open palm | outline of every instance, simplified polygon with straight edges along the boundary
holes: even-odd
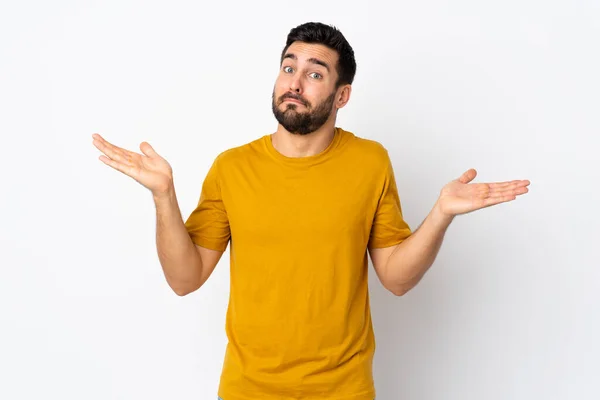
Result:
[[[136,153],[116,146],[108,142],[98,134],[92,134],[94,146],[104,153],[99,158],[101,161],[113,168],[131,177],[154,193],[163,193],[167,191],[172,183],[172,169],[169,163],[162,157],[146,142],[140,143],[140,149],[143,154]]]
[[[440,197],[438,201],[440,208],[444,214],[452,216],[467,213],[475,210],[505,202],[512,201],[518,196],[527,193],[530,181],[526,180],[518,180],[490,183],[470,183],[476,176],[478,172],[474,169],[469,169],[459,178],[450,182],[441,189]]]

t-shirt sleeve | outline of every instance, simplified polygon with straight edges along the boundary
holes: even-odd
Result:
[[[198,245],[206,248],[225,252],[230,238],[230,228],[228,216],[222,198],[219,171],[219,157],[217,157],[208,172],[203,183],[199,200],[196,207],[189,216],[185,223],[185,226],[193,242]]]
[[[392,163],[386,150],[386,162],[385,175],[383,181],[383,185],[371,229],[368,248],[382,248],[392,246],[400,243],[412,234],[411,230],[409,226],[403,218],[400,200],[398,193]]]

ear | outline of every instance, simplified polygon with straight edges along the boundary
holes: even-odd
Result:
[[[337,109],[343,108],[348,102],[350,98],[352,88],[350,84],[345,84],[347,85],[342,85],[337,91],[335,104]]]

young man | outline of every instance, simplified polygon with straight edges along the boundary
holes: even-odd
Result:
[[[372,368],[375,345],[369,304],[367,253],[383,286],[396,295],[402,295],[417,284],[434,261],[447,228],[456,215],[511,200],[528,191],[529,180],[486,184],[470,184],[477,173],[472,169],[444,187],[430,214],[413,234],[404,220],[390,159],[384,146],[335,126],[337,111],[349,102],[356,65],[352,48],[338,29],[318,23],[306,23],[291,30],[282,54],[280,71],[273,90],[272,109],[278,123],[276,132],[218,154],[205,179],[197,206],[184,223],[178,206],[169,164],[144,141],[140,147],[144,155],[118,148],[94,134],[94,144],[106,155],[99,158],[108,165],[132,177],[152,191],[157,208],[157,245],[159,258],[168,283],[179,296],[197,290],[208,279],[229,243],[230,247],[231,287],[226,323],[227,346],[218,395],[225,400],[311,399],[372,400],[375,396]]]

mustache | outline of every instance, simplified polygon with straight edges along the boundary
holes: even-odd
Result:
[[[280,104],[286,99],[291,98],[289,99],[294,99],[300,101],[303,105],[307,106],[308,104],[308,102],[300,96],[292,93],[287,93],[279,97],[279,104]]]

